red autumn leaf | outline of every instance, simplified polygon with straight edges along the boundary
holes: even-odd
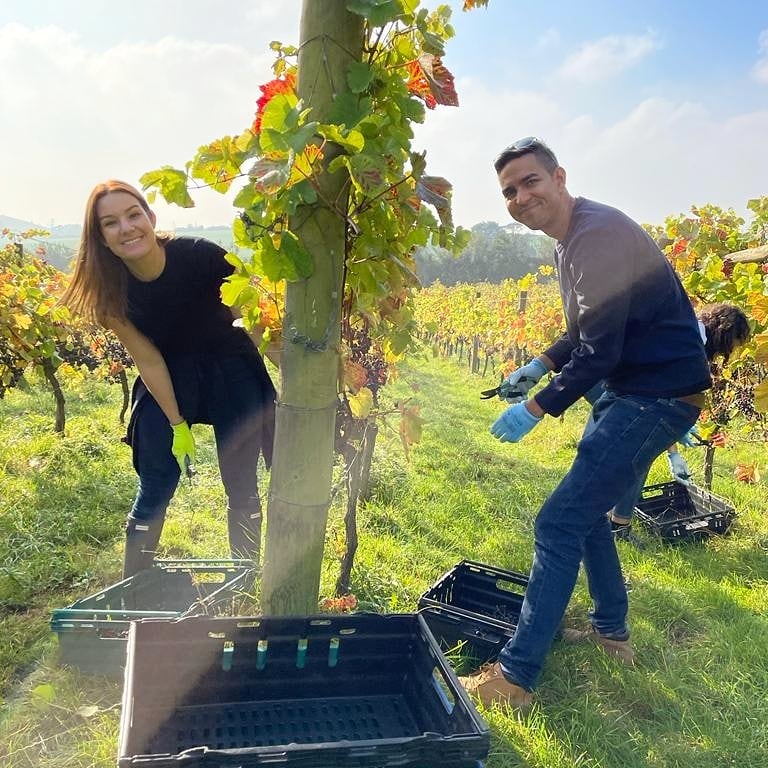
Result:
[[[756,465],[752,464],[751,465],[739,464],[734,468],[734,476],[741,482],[752,484],[759,482],[760,476]]]
[[[422,70],[429,83],[431,92],[438,104],[449,106],[458,106],[459,104],[452,73],[443,65],[440,57],[425,53],[420,56],[418,60]]]
[[[424,100],[426,105],[430,109],[434,109],[437,103],[431,92],[428,80],[424,74],[418,61],[414,60],[407,64],[408,76],[407,88],[410,92]]]
[[[417,196],[426,203],[433,205],[437,210],[450,208],[450,200],[452,189],[452,185],[445,178],[433,176],[422,176],[417,184],[416,191]]]
[[[734,266],[734,262],[727,258],[723,260],[722,269],[723,276],[727,278],[730,278],[733,272]]]
[[[348,360],[344,363],[343,378],[344,384],[353,394],[357,393],[366,383],[368,378],[367,370],[358,362]]]
[[[712,446],[720,448],[725,447],[727,443],[727,436],[723,432],[714,434],[710,437],[710,441]]]
[[[321,601],[320,606],[321,610],[328,611],[334,613],[342,613],[354,610],[357,606],[357,599],[354,594],[350,593],[339,597],[325,598]]]
[[[425,53],[407,64],[409,76],[407,86],[410,91],[424,100],[427,107],[433,110],[437,104],[451,106],[458,106],[458,97],[455,90],[453,74],[443,66],[440,57]]]
[[[257,109],[252,129],[254,133],[258,134],[261,129],[261,121],[264,110],[269,101],[276,95],[285,93],[289,93],[295,90],[296,78],[294,74],[290,73],[283,78],[276,78],[263,85],[259,86],[262,94],[257,101]]]

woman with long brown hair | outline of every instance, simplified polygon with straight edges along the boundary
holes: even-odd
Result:
[[[256,473],[258,457],[263,454],[267,466],[271,464],[275,390],[259,354],[245,330],[233,326],[234,313],[221,302],[220,291],[224,279],[234,271],[221,247],[203,238],[171,237],[155,233],[156,218],[142,194],[126,182],[112,180],[98,184],[88,197],[81,240],[72,278],[62,301],[75,312],[113,331],[130,353],[139,372],[134,388],[131,418],[126,439],[133,449],[133,463],[139,477],[138,491],[126,523],[124,577],[150,566],[159,540],[167,508],[183,472],[190,475],[196,449],[190,426],[195,423],[213,424],[221,475],[228,499],[228,526],[231,555],[259,560],[261,515]]]

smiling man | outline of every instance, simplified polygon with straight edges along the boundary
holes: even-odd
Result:
[[[498,662],[461,681],[486,705],[498,701],[525,708],[531,703],[544,661],[562,619],[583,561],[593,603],[590,631],[564,630],[564,638],[573,641],[590,639],[630,666],[635,658],[627,624],[628,600],[607,513],[665,448],[682,437],[696,421],[712,379],[692,306],[674,270],[648,234],[627,216],[614,208],[568,194],[565,172],[550,148],[536,137],[527,137],[504,149],[494,164],[510,216],[532,229],[539,229],[557,241],[555,257],[567,332],[546,351],[510,375],[508,384],[525,395],[549,370],[557,374],[532,398],[510,405],[490,429],[501,442],[517,442],[549,414],[557,417],[599,382],[605,381],[606,392],[597,400],[569,471],[538,512],[535,525],[534,557],[517,632],[501,652]]]

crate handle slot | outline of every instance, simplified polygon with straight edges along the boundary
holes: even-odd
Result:
[[[259,627],[261,623],[259,620],[254,620],[250,621],[238,621],[236,625],[239,628],[252,628]]]
[[[226,672],[231,670],[234,651],[234,642],[230,641],[224,641],[222,657],[222,670]]]
[[[449,685],[440,668],[436,666],[432,669],[431,682],[437,694],[447,713],[451,714],[454,710],[456,704],[456,700],[452,690]]]
[[[297,669],[302,669],[305,667],[306,659],[306,655],[308,644],[307,638],[299,638],[297,645],[297,650],[296,665]]]
[[[330,640],[329,645],[328,666],[332,668],[336,666],[338,662],[339,649],[340,645],[340,639],[337,637],[332,637]]]
[[[268,639],[260,639],[257,644],[257,653],[256,668],[259,670],[263,670],[266,665],[268,645]]]

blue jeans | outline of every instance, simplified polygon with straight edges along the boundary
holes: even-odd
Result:
[[[498,655],[502,670],[507,679],[529,690],[536,686],[546,656],[557,631],[574,588],[580,564],[583,560],[593,607],[590,616],[593,627],[602,634],[627,632],[628,599],[614,540],[606,514],[648,471],[653,460],[668,446],[683,436],[698,419],[699,408],[675,399],[619,395],[607,390],[595,404],[571,468],[541,508],[535,522],[533,563],[516,633]]]
[[[643,489],[646,483],[648,472],[647,470],[632,484],[628,488],[626,492],[623,496],[614,506],[612,510],[612,515],[621,519],[631,519],[634,515],[634,510]],[[603,381],[600,381],[584,394],[584,398],[593,406],[602,394],[606,391]]]

